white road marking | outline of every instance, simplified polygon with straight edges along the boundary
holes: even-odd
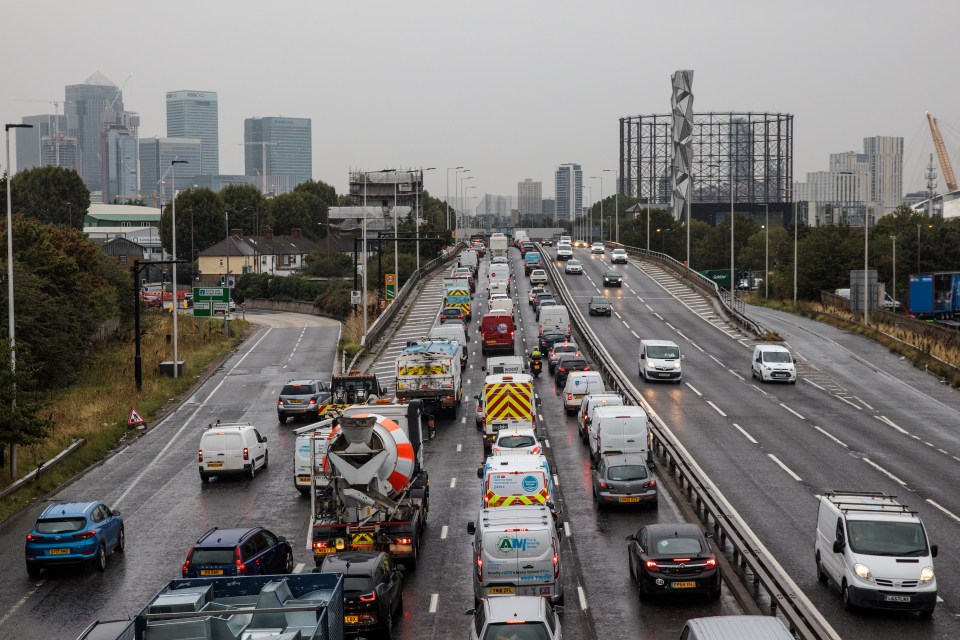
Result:
[[[544,443],[546,448],[551,448],[550,442],[549,439],[544,439]]]
[[[659,314],[655,312],[654,313],[653,315],[657,317],[658,319],[663,320],[664,320],[662,316]]]
[[[802,479],[773,454],[767,454],[771,459],[786,472],[794,479],[798,482],[802,482]]]
[[[466,423],[466,418],[465,416],[461,418],[461,423],[464,424]]]
[[[565,520],[564,523],[564,532],[567,537],[571,537],[572,533],[569,523],[570,522]]]
[[[429,606],[429,613],[436,613],[438,604],[439,597],[437,593],[433,593],[430,597]]]
[[[33,588],[17,601],[6,613],[0,620],[0,626],[15,612],[33,595],[37,592],[44,583],[44,580],[39,580]]]
[[[306,551],[311,552],[313,544],[313,533],[314,535],[312,516],[309,516],[307,530],[308,528],[308,534],[306,542]]]
[[[686,340],[689,340],[689,338],[680,331],[679,330],[675,330],[677,334]]]
[[[554,485],[557,487],[561,486],[560,485],[558,477],[556,474],[553,474],[553,476]]]
[[[927,498],[926,501],[932,505],[957,522],[960,523],[960,518],[944,507],[931,499]],[[2,624],[3,620],[0,620],[0,624]]]
[[[456,452],[461,452],[462,450],[462,444],[457,444]],[[464,419],[465,421],[465,418]]]
[[[852,396],[854,397],[862,403],[866,408],[870,410],[874,410],[874,408],[863,400],[863,399],[858,396]]]
[[[814,428],[838,444],[845,448],[849,448],[846,444],[837,438],[820,427],[815,425]]]
[[[823,391],[827,390],[823,387],[811,381],[805,377],[804,376],[803,381]]]
[[[933,448],[935,445],[929,442],[925,441],[924,440],[924,444],[926,444],[928,446]]]
[[[758,441],[755,439],[746,431],[736,423],[733,423],[733,426],[739,430],[748,440],[754,444],[758,444]]]
[[[452,477],[450,483],[450,488],[453,489],[456,487],[457,482],[457,478],[456,477]]]
[[[448,526],[444,524],[441,528],[440,539],[442,540],[447,538],[448,532]]]
[[[293,570],[293,573],[297,574],[302,572],[302,571],[304,567],[304,563],[298,563]]]
[[[699,396],[702,397],[702,393],[698,390],[692,385],[688,382],[687,381],[686,385],[689,388],[695,393]]]
[[[745,379],[741,376],[734,370],[732,369],[728,369],[729,372],[739,379],[739,380],[744,381]]]
[[[726,417],[727,415],[716,405],[711,401],[707,401],[707,405],[708,404],[716,410],[721,416]]]
[[[945,450],[938,447],[937,451],[943,454],[948,455],[950,454]]]
[[[906,435],[910,435],[909,432],[902,428],[896,424],[891,420],[885,416],[879,416],[875,415],[874,417],[885,424]]]
[[[837,395],[834,396],[841,400],[853,407],[857,409],[862,411],[862,407],[852,402],[843,396]]]
[[[709,357],[722,367],[725,367],[725,365],[718,359],[714,356],[713,355],[709,355]]]
[[[676,328],[669,322],[665,322],[666,325],[671,329],[675,331],[676,331]]]
[[[614,315],[615,315],[619,318],[617,319],[622,319],[622,317],[618,312],[614,311]]]
[[[865,457],[862,459],[867,463],[875,468],[887,476],[894,481],[901,485],[906,486],[907,483],[896,476],[876,463]]]
[[[781,407],[782,407],[797,417],[802,420],[805,420],[804,416],[800,414],[785,404],[783,403],[779,403]]]
[[[630,329],[630,327],[626,321],[624,320],[622,320],[623,325],[628,329]]]
[[[632,336],[633,334],[635,338],[640,339],[640,337],[635,331],[631,330]]]
[[[577,589],[581,608],[584,612],[588,609],[585,593],[581,585],[577,587]]]
[[[704,352],[704,350],[697,344],[693,342],[690,342],[691,345],[697,349],[702,352]]]

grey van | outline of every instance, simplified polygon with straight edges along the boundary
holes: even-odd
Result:
[[[680,640],[796,640],[781,620],[773,616],[755,615],[729,615],[722,616],[688,619],[680,635]]]

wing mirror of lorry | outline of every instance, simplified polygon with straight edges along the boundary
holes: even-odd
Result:
[[[833,552],[836,553],[840,553],[843,551],[844,547],[845,546],[843,542],[839,540],[835,540],[833,544]]]
[[[477,472],[477,477],[480,479],[484,478],[483,477],[483,467],[478,467]]]
[[[937,557],[938,553],[938,545],[931,545],[930,548],[930,552],[932,557]]]
[[[480,396],[481,395],[478,394],[474,395],[474,399],[478,400],[478,401],[480,400]]]
[[[474,535],[476,532],[476,527],[474,522],[469,522],[467,525],[467,533],[470,535]]]

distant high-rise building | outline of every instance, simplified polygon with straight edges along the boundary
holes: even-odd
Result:
[[[312,178],[312,143],[311,122],[310,118],[255,117],[244,120],[245,164],[245,175],[261,175],[266,183],[266,192],[280,193],[276,181],[271,181],[271,176],[288,176],[290,189]]]
[[[518,211],[521,216],[526,215],[542,215],[542,182],[530,179],[526,179],[518,184]]]
[[[542,212],[543,216],[553,218],[556,214],[556,199],[542,199]]]
[[[151,138],[141,140],[139,149],[140,161],[141,187],[140,192],[145,199],[156,198],[157,202],[156,206],[161,206],[172,199],[172,159],[185,160],[187,164],[177,164],[176,169],[176,177],[178,192],[193,186],[192,178],[197,174],[197,169],[201,164],[201,139]]]
[[[572,163],[559,165],[555,174],[556,212],[557,220],[573,220],[583,215],[582,200],[582,169],[580,165]]]
[[[891,211],[902,203],[903,174],[903,138],[890,136],[876,136],[864,138],[864,151],[870,171],[870,201],[881,206],[884,213]]]
[[[139,194],[138,147],[139,114],[132,112],[119,112],[108,110],[102,114],[103,130],[101,134],[101,143],[100,158],[102,165],[103,186],[102,193],[102,203],[109,204],[115,200],[126,201],[137,198]]]
[[[103,163],[100,158],[101,146],[101,139],[100,135],[103,130],[103,113],[109,109],[119,113],[124,109],[121,90],[100,72],[96,72],[81,84],[65,86],[65,112],[67,123],[67,135],[76,137],[80,155],[80,175],[90,192],[103,192]]]
[[[167,138],[201,139],[201,164],[197,175],[219,175],[218,97],[216,92],[206,91],[183,90],[166,93]]]
[[[48,164],[44,161],[44,146],[49,145],[54,148],[58,136],[61,143],[65,140],[67,132],[66,116],[62,115],[44,114],[45,115],[26,116],[22,118],[22,124],[30,124],[33,128],[15,128],[16,154],[16,172]],[[76,169],[71,160],[71,164],[60,163],[67,168]],[[56,159],[54,153],[54,162],[48,163],[53,165]]]

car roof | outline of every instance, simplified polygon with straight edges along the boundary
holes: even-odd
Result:
[[[60,502],[52,504],[45,509],[38,518],[42,519],[51,518],[74,517],[85,516],[89,514],[95,506],[99,505],[101,501],[90,501],[88,502]]]
[[[760,349],[766,351],[774,351],[789,352],[789,349],[781,345],[767,344],[755,345]]]
[[[316,384],[323,381],[316,379],[299,379],[297,380],[291,380],[284,384],[286,385],[302,385],[300,386]]]
[[[606,462],[607,466],[634,465],[638,465],[645,466],[647,462],[647,457],[645,453],[635,452],[637,453],[621,453],[603,456],[603,460]]]
[[[542,529],[550,526],[549,521],[546,523],[542,522],[550,512],[546,505],[537,504],[535,505],[515,505],[482,509],[480,513],[481,522],[497,527],[521,525],[528,529]],[[522,460],[528,458],[533,458],[537,456],[501,456],[505,460]]]
[[[326,556],[322,564],[322,570],[326,572],[337,572],[355,574],[360,570],[372,574],[378,565],[383,560],[384,552],[370,552],[349,551],[345,552],[340,552]],[[349,567],[348,571],[343,571]]]
[[[198,540],[195,546],[207,546],[211,547],[234,546],[251,534],[261,529],[261,527],[248,527],[246,528],[214,528],[204,534]]]
[[[533,435],[536,439],[536,432],[533,428],[527,427],[514,427],[512,428],[504,428],[497,431],[497,435],[498,439],[505,435]]]
[[[615,252],[621,252],[626,253],[626,250],[623,248],[616,248],[612,250]]]
[[[591,302],[596,302],[601,301],[609,303],[609,299],[605,296],[592,296],[591,298]]]
[[[539,596],[515,596],[511,597],[493,597],[484,599],[486,610],[486,623],[498,623],[519,620],[539,621],[544,619],[546,612],[545,598]]]
[[[620,273],[614,270],[609,270],[605,272],[605,275],[615,275],[619,276],[621,274]]]
[[[702,531],[697,524],[690,523],[656,523],[645,526],[651,538],[658,539],[682,536],[704,537]]]
[[[643,344],[650,346],[677,346],[675,342],[668,340],[646,339],[648,340],[643,340]]]

